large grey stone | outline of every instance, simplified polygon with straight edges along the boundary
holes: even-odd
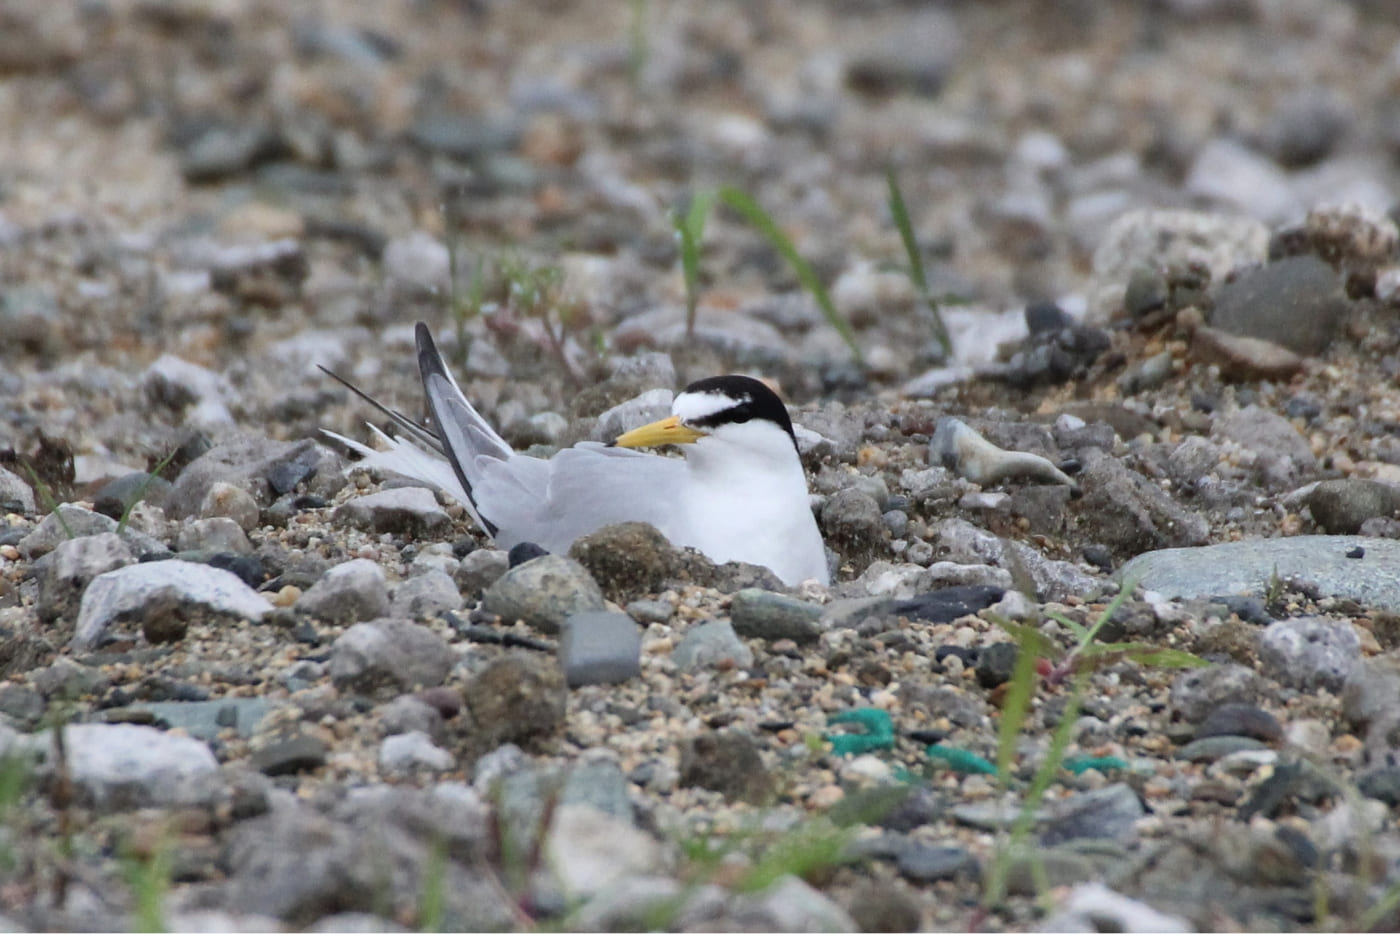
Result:
[[[422,487],[401,487],[382,491],[352,499],[336,509],[334,516],[336,522],[380,533],[407,534],[418,536],[430,536],[448,527],[451,520],[430,490]]]
[[[1326,689],[1334,693],[1340,693],[1348,676],[1361,662],[1361,640],[1353,625],[1348,620],[1336,620],[1317,617],[1300,617],[1275,622],[1265,628],[1259,639],[1258,651],[1264,672],[1286,686],[1302,690]]]
[[[606,609],[603,595],[597,583],[580,563],[570,558],[557,555],[544,555],[510,569],[486,589],[482,602],[482,608],[509,621],[520,620],[544,633],[556,634],[565,619],[571,614]]]
[[[430,629],[403,619],[381,619],[352,626],[332,644],[329,666],[332,682],[341,689],[373,694],[396,693],[442,684],[456,659],[449,645]]]
[[[1169,597],[1195,598],[1247,594],[1260,596],[1267,593],[1276,574],[1282,579],[1297,579],[1317,588],[1321,596],[1348,597],[1366,606],[1400,612],[1400,579],[1393,570],[1400,565],[1400,541],[1368,537],[1311,535],[1272,539],[1254,539],[1190,548],[1173,548],[1141,554],[1123,566],[1116,576],[1123,581],[1135,581],[1141,586]]]
[[[63,617],[72,621],[84,591],[92,580],[103,573],[133,564],[135,560],[125,542],[114,531],[63,541],[51,552],[34,563],[40,582],[36,606],[40,621],[51,622]]]
[[[1210,324],[1229,333],[1274,341],[1300,354],[1314,355],[1324,350],[1349,306],[1340,278],[1330,265],[1311,255],[1286,258],[1248,272],[1221,287],[1216,296]]]
[[[316,619],[335,624],[349,624],[385,616],[390,611],[390,602],[384,570],[379,564],[361,557],[329,568],[314,585],[303,594],[296,604],[298,610]]]
[[[226,617],[258,620],[273,607],[266,599],[230,572],[198,563],[170,560],[128,566],[104,573],[94,579],[83,594],[71,646],[74,652],[88,651],[94,647],[110,624],[119,619],[139,619],[147,632],[164,617],[183,625],[195,619]]]

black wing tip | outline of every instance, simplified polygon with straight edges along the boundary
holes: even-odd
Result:
[[[429,329],[425,323],[420,321],[415,325],[415,336],[420,374],[425,381],[431,375],[438,375],[447,376],[445,365]]]

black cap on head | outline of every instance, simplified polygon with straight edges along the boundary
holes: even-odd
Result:
[[[792,437],[796,448],[791,419],[786,408],[777,394],[761,381],[750,377],[738,375],[723,375],[694,381],[685,388],[685,393],[718,395],[734,400],[733,404],[697,418],[687,419],[687,423],[696,428],[713,429],[722,425],[742,423],[755,419],[765,419],[776,424]]]

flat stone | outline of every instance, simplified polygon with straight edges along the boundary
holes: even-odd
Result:
[[[298,734],[290,738],[274,741],[256,750],[249,759],[250,767],[268,776],[286,775],[318,768],[325,764],[329,749],[324,741],[309,734]]]
[[[1328,534],[1356,534],[1366,520],[1377,517],[1393,518],[1400,510],[1400,487],[1387,483],[1355,477],[1320,481],[1307,496],[1305,502],[1316,523]]]
[[[1124,840],[1133,837],[1135,823],[1147,813],[1136,791],[1126,783],[1118,782],[1101,788],[1057,800],[1049,807],[1049,817],[1040,830],[1040,842],[1047,847],[1073,840],[1086,839]]]
[[[333,518],[337,523],[354,526],[373,532],[427,537],[437,534],[450,525],[451,520],[432,492],[424,487],[401,487],[381,491],[352,499],[336,509]]]
[[[623,613],[597,611],[573,614],[565,619],[560,631],[559,658],[569,687],[579,687],[584,685],[617,683],[640,676],[641,631],[631,617]]]
[[[390,610],[392,616],[416,619],[439,616],[463,607],[463,599],[452,577],[442,571],[432,570],[411,577],[398,585],[393,592]]]
[[[1314,355],[1326,348],[1340,321],[1350,308],[1340,278],[1330,265],[1314,255],[1285,258],[1250,271],[1221,286],[1216,295],[1209,325],[1233,334],[1275,341],[1300,355]]]
[[[902,876],[916,882],[930,882],[963,878],[978,878],[981,873],[980,865],[975,855],[959,846],[934,846],[918,842],[911,842],[900,849],[896,858],[896,866]]]
[[[272,707],[266,698],[250,697],[246,698],[225,698],[219,700],[182,702],[178,701],[147,702],[134,705],[128,709],[149,711],[158,722],[174,729],[181,729],[191,736],[201,740],[210,741],[217,739],[220,733],[228,729],[234,730],[238,736],[246,738],[252,735],[256,727]]]
[[[1321,596],[1348,597],[1363,605],[1400,613],[1400,578],[1392,572],[1400,563],[1400,541],[1358,536],[1305,535],[1282,538],[1242,540],[1192,548],[1174,548],[1145,553],[1126,563],[1115,576],[1120,580],[1136,580],[1140,586],[1167,596],[1195,599],[1221,595],[1266,595],[1276,572],[1280,578],[1302,580],[1317,588]],[[1363,557],[1350,558],[1359,549]]]
[[[104,573],[93,580],[83,595],[71,647],[76,652],[91,651],[113,620],[130,618],[143,619],[143,628],[162,618],[185,620],[226,617],[259,620],[274,607],[267,600],[230,572],[200,564],[172,560],[133,565]]]
[[[586,569],[574,559],[557,555],[545,555],[508,570],[483,593],[482,608],[509,621],[521,620],[539,631],[550,635],[557,634],[563,621],[574,613],[606,610],[602,590]]]
[[[1302,690],[1326,689],[1339,694],[1348,676],[1361,662],[1361,642],[1359,634],[1349,621],[1312,617],[1299,617],[1275,622],[1266,627],[1259,637],[1258,652],[1263,671],[1284,685]]]
[[[298,610],[315,619],[334,624],[350,624],[385,616],[391,609],[385,573],[379,564],[361,557],[330,567],[297,601]]]
[[[813,643],[819,639],[821,631],[819,624],[823,612],[822,607],[790,596],[754,588],[738,590],[731,598],[730,617],[735,633],[743,637],[769,640],[790,639],[800,645]]]
[[[1194,740],[1176,750],[1176,758],[1192,762],[1212,762],[1243,751],[1269,751],[1269,747],[1263,742],[1248,736],[1216,735]]]
[[[441,637],[426,627],[401,619],[382,619],[350,626],[332,645],[328,669],[332,680],[339,689],[379,695],[398,693],[441,685],[450,671],[456,657],[450,647]]]
[[[729,620],[715,620],[691,626],[676,645],[672,653],[673,659],[680,670],[686,671],[727,666],[746,668],[752,666],[754,659],[753,652],[739,639]]]

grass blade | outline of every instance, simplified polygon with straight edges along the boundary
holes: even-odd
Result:
[[[850,349],[855,362],[863,367],[864,361],[854,333],[848,322],[841,316],[814,270],[798,253],[795,247],[770,216],[749,194],[733,186],[724,186],[718,190],[717,197],[724,203],[738,212],[763,235],[788,262],[801,284],[814,298],[829,323],[840,335]]]
[[[888,205],[908,258],[908,264],[905,270],[920,297],[925,303],[932,315],[935,337],[942,349],[945,356],[951,358],[953,352],[951,338],[942,319],[938,304],[932,296],[911,219],[893,167],[887,165],[886,174],[888,193]]]

